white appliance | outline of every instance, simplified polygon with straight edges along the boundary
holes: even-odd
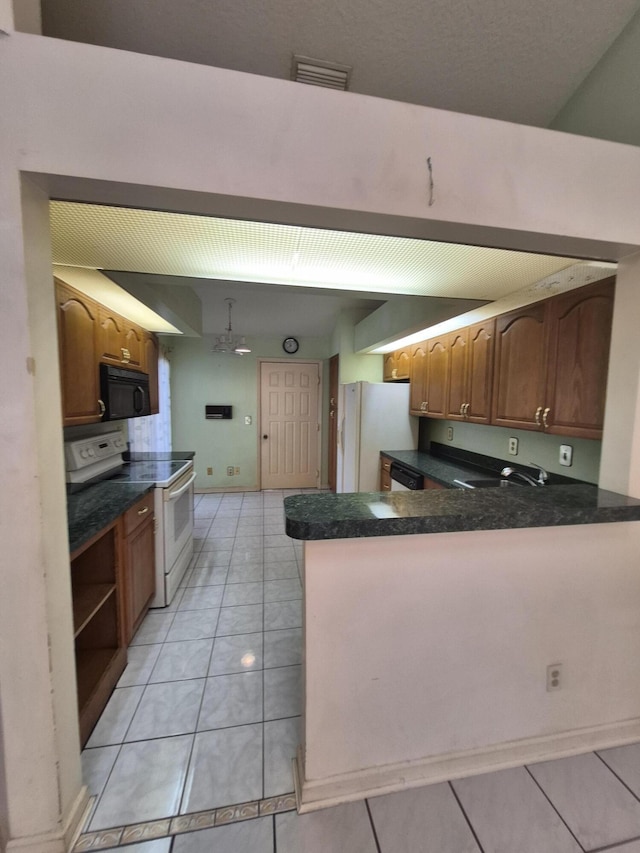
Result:
[[[408,383],[372,383],[362,381],[354,383],[341,385],[338,409],[338,442],[336,488],[337,492],[379,491],[379,455],[381,450],[413,450],[417,447],[418,433],[417,419],[409,416],[409,397],[410,387]]]
[[[114,483],[146,483],[154,485],[156,591],[150,607],[162,607],[169,605],[190,562],[193,552],[194,500],[194,482],[196,478],[192,460],[167,458],[148,461],[124,463],[122,457],[126,444],[119,430],[65,442],[65,456],[68,482],[72,490],[79,490],[97,481],[107,479]]]

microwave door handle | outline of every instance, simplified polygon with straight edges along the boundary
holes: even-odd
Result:
[[[138,385],[134,390],[134,410],[137,412],[142,412],[144,408],[144,389]],[[140,395],[140,404],[138,407],[136,404],[136,395],[138,392]]]
[[[194,472],[187,482],[180,488],[175,491],[169,492],[166,498],[167,501],[172,501],[178,499],[192,484],[195,480],[197,476],[197,472]]]

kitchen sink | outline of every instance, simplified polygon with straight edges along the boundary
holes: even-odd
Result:
[[[521,484],[509,480],[505,478],[495,477],[490,478],[468,479],[463,481],[461,480],[454,480],[454,485],[460,488],[472,489],[479,488],[488,488],[497,487],[501,488],[506,487],[521,487]]]

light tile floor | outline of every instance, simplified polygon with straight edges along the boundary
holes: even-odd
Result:
[[[283,536],[281,493],[260,494],[202,496],[197,504],[198,550],[191,571],[169,613],[151,613],[137,634],[126,672],[83,754],[86,782],[99,798],[88,829],[119,826],[118,831],[82,836],[75,850],[97,849],[159,835],[168,836],[126,846],[132,853],[582,853],[640,853],[640,743],[401,792],[300,816],[294,811],[264,815],[263,808],[279,810],[273,801],[255,801],[292,790],[290,762],[298,739],[300,636],[299,545]],[[277,803],[290,810],[291,799],[283,796]],[[218,807],[254,801],[233,810]],[[156,821],[140,826],[121,827],[142,821]]]

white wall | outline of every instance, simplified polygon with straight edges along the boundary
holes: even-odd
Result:
[[[257,490],[260,480],[259,437],[260,432],[259,391],[260,368],[258,358],[286,358],[280,338],[251,336],[252,353],[239,357],[211,353],[214,336],[205,336],[200,339],[163,338],[171,349],[172,440],[175,450],[196,450],[195,467],[198,475],[195,486],[198,490],[227,488]],[[328,396],[327,369],[328,340],[316,338],[302,339],[296,359],[323,360],[321,371],[325,373],[323,393]],[[232,420],[205,420],[205,404],[227,404],[233,406]],[[323,403],[321,482],[327,484],[327,408],[326,399]],[[225,472],[228,466],[240,467],[240,474],[229,478]],[[252,425],[244,425],[245,415],[252,416]],[[214,468],[212,476],[205,473],[208,467]]]
[[[305,542],[305,673],[303,802],[312,806],[459,776],[640,738],[640,682],[636,671],[640,650],[640,575],[637,570],[640,522],[627,523],[320,541]],[[554,693],[546,691],[546,669],[553,663],[563,664],[562,688]]]
[[[359,309],[343,310],[338,319],[333,332],[331,346],[332,354],[339,354],[339,371],[338,382],[343,384],[361,380],[375,382],[381,382],[383,378],[383,355],[358,354],[355,350],[355,333],[357,325],[362,319],[363,311]]]
[[[63,640],[52,642],[49,671],[48,634],[70,634],[62,451],[50,274],[40,262],[49,249],[40,214],[24,221],[20,179],[28,172],[45,195],[324,226],[543,251],[619,258],[638,248],[640,229],[640,150],[625,146],[208,67],[12,32],[0,38],[0,235],[3,268],[0,343],[3,363],[16,369],[2,371],[0,437],[4,487],[0,495],[3,553],[3,594],[0,600],[0,674],[4,755],[11,843],[39,849],[41,833],[55,833],[54,849],[61,849],[60,826],[71,812],[79,783],[77,750],[62,748],[75,740],[75,696],[66,688],[69,661]],[[640,492],[640,472],[635,445],[638,422],[634,407],[623,447],[613,448],[610,483]],[[609,404],[616,411],[621,395],[638,388],[640,338],[636,334],[625,354],[615,347],[610,368],[632,379],[625,389],[610,382]],[[637,304],[638,271],[631,266],[618,276],[618,287],[628,292],[627,311]],[[437,201],[428,208],[425,156],[432,158]],[[35,281],[24,260],[31,255],[38,258]],[[7,0],[0,0],[0,22],[8,27]],[[630,460],[635,472],[623,470]]]

